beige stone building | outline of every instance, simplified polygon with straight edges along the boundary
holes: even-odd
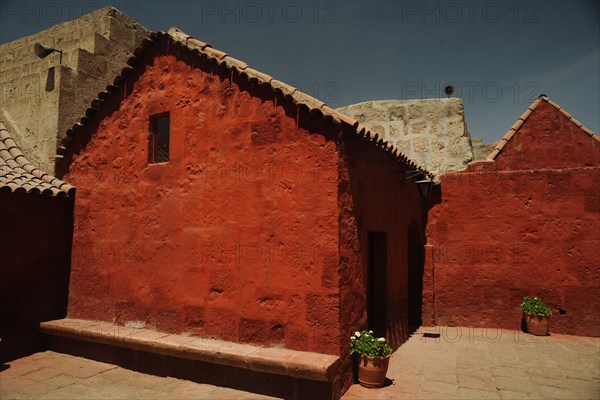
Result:
[[[356,119],[365,125],[369,129],[378,133],[386,140],[398,148],[412,160],[438,177],[445,172],[461,170],[465,168],[469,162],[479,159],[484,159],[487,155],[487,146],[480,139],[472,140],[467,128],[464,116],[463,100],[456,98],[446,99],[396,100],[370,101],[347,106],[336,110]]]
[[[33,35],[0,45],[0,119],[11,131],[15,140],[31,163],[44,171],[53,174],[58,140],[63,138],[67,129],[80,119],[81,113],[89,107],[91,100],[117,76],[132,55],[134,49],[148,33],[144,27],[114,8],[106,7],[88,14],[78,19],[57,25]],[[60,53],[55,52],[42,59],[36,56],[33,49],[36,42],[62,51],[62,61]]]

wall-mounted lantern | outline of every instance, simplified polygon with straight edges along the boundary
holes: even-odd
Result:
[[[60,64],[62,64],[62,57],[63,51],[61,50],[52,48],[48,46],[46,46],[38,42],[34,45],[34,49],[35,53],[38,58],[43,59],[53,52],[57,52],[60,53]]]
[[[424,179],[415,182],[419,189],[422,197],[424,201],[425,200],[428,199],[431,195],[434,182],[432,180],[428,179]]]
[[[425,200],[431,196],[434,183],[434,181],[428,178],[423,171],[419,170],[415,171],[407,171],[404,179],[399,182],[403,182],[416,177],[421,178],[420,180],[415,181],[415,183],[419,189],[422,199]]]

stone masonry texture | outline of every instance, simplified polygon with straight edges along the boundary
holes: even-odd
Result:
[[[464,109],[462,100],[457,98],[447,99],[403,100],[393,100],[371,101],[350,105],[336,110],[356,119],[396,146],[412,160],[437,176],[450,171],[462,170],[473,158],[470,136],[467,130],[464,115]]]
[[[149,31],[114,8],[105,7],[75,20],[57,25],[38,33],[0,46],[0,99],[2,118],[14,127],[13,135],[28,159],[36,166],[49,173],[54,174],[54,158],[56,154],[57,138],[62,138],[67,130],[76,122],[95,96],[118,75],[135,49]],[[37,59],[33,49],[36,42],[64,51],[60,65],[58,53],[52,53],[44,59]]]
[[[489,143],[484,143],[481,138],[471,138],[473,153],[473,161],[478,161],[485,160],[488,156],[493,150],[497,142]]]

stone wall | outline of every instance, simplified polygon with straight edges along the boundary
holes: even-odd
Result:
[[[14,128],[13,135],[28,159],[36,166],[50,173],[54,173],[54,158],[56,154],[57,138],[64,137],[66,130],[77,122],[92,100],[118,75],[137,46],[148,32],[145,28],[114,8],[106,7],[86,15],[78,19],[54,26],[38,33],[0,46],[0,101],[3,117]],[[64,51],[61,65],[59,53],[52,53],[44,59],[37,58],[33,49],[36,42]]]
[[[484,143],[481,138],[472,138],[473,160],[476,161],[485,160],[492,151],[497,143],[498,142],[488,143]]]
[[[445,172],[463,170],[473,159],[473,154],[470,137],[465,124],[463,103],[461,99],[455,98],[447,99],[401,100],[370,101],[340,108],[336,110],[352,117],[363,123],[366,127],[378,133],[397,147],[412,160],[429,171],[439,176]]]

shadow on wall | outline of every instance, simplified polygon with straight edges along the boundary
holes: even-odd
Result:
[[[38,331],[38,323],[42,321],[64,318],[66,313],[69,280],[73,219],[73,198],[52,197],[47,195],[12,193],[0,193],[0,279],[2,283],[0,289],[0,339],[0,362],[9,361],[44,349],[44,341]]]
[[[408,329],[409,335],[418,329],[422,324],[423,288],[424,256],[424,232],[419,226],[416,220],[412,220],[409,226],[407,236],[408,291]]]

